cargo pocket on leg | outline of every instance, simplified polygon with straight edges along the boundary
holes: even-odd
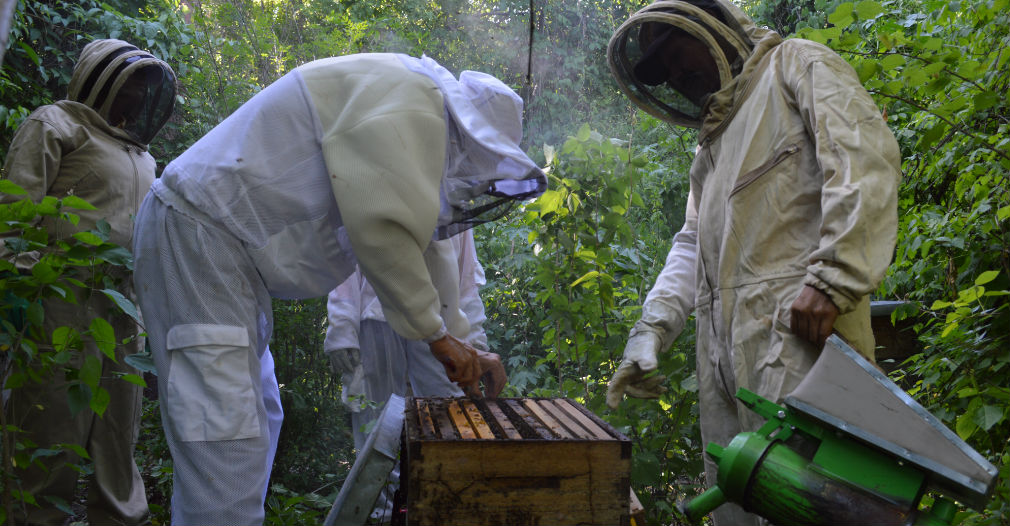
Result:
[[[245,327],[204,324],[189,324],[172,327],[167,334],[166,348],[170,354],[171,363],[165,404],[175,436],[182,441],[216,441],[260,437],[257,397],[249,364],[250,345],[247,331]]]

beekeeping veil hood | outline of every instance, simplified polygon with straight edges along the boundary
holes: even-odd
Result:
[[[166,63],[126,42],[114,39],[103,39],[94,41],[85,46],[73,72],[69,88],[68,99],[91,107],[111,126],[122,129],[137,143],[147,146],[171,116],[174,105],[176,90],[176,78],[174,72]]]
[[[435,238],[444,239],[478,224],[499,218],[517,202],[539,196],[546,188],[546,177],[537,165],[521,150],[523,101],[515,92],[495,77],[481,72],[463,71],[458,80],[446,69],[429,57],[424,56],[418,59],[404,57],[408,68],[425,74],[435,81],[443,94],[449,119],[445,171],[441,186],[441,207]]]
[[[782,40],[777,34],[765,28],[759,28],[738,8],[727,0],[660,0],[636,12],[616,30],[608,45],[608,63],[618,85],[635,104],[656,117],[676,125],[698,128],[714,113],[717,119],[724,115],[732,104],[735,88],[766,52]],[[668,61],[675,61],[685,55],[667,50],[668,39],[678,35],[692,37],[705,45],[718,71],[719,89],[701,98],[689,97],[666,82],[669,76]]]

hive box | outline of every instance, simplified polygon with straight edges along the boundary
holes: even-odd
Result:
[[[401,479],[406,524],[448,526],[499,525],[605,525],[610,526],[630,524],[629,511],[631,441],[583,407],[569,399],[522,399],[472,400],[465,398],[408,398],[405,416]]]

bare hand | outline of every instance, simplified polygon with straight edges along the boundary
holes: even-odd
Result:
[[[791,307],[791,329],[794,334],[812,343],[819,349],[823,348],[827,338],[831,334],[834,323],[839,314],[839,310],[827,294],[810,285],[805,285],[803,290]]]
[[[431,352],[442,364],[446,371],[448,378],[465,390],[469,386],[475,384],[479,381],[482,373],[476,350],[471,346],[449,334],[428,344]]]

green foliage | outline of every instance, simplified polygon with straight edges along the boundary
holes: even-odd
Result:
[[[562,396],[572,398],[602,416],[634,441],[632,482],[650,515],[650,523],[669,523],[673,513],[673,495],[682,495],[694,489],[692,478],[700,471],[700,445],[698,436],[696,382],[694,378],[693,331],[689,330],[661,360],[661,368],[669,377],[669,392],[657,401],[630,400],[614,411],[605,408],[606,385],[620,360],[628,332],[640,314],[643,298],[662,266],[673,230],[682,222],[687,186],[684,161],[671,162],[673,154],[685,152],[679,136],[667,135],[662,142],[637,146],[630,140],[608,139],[585,124],[558,149],[545,147],[550,183],[549,191],[525,207],[525,214],[502,224],[484,226],[477,235],[490,282],[483,293],[489,319],[485,325],[493,349],[502,354],[510,371],[509,394],[527,396]],[[649,120],[640,128],[643,135],[654,134],[657,121]]]
[[[307,525],[322,524],[332,506],[333,499],[324,498],[313,492],[303,494],[289,490],[280,484],[273,484],[266,502],[266,513],[265,522],[269,524],[292,525],[302,524]]]
[[[612,1],[582,2],[498,0],[424,2],[419,0],[400,0],[393,2],[349,2],[348,13],[356,20],[366,21],[372,29],[361,40],[361,51],[394,52],[430,56],[455,73],[471,68],[493,74],[515,89],[525,101],[525,127],[528,144],[537,148],[544,144],[558,144],[584,121],[586,115],[593,115],[595,127],[610,135],[622,135],[630,131],[629,122],[636,112],[611,79],[606,62],[606,48],[611,32],[631,13],[649,2],[639,0],[631,2]]]
[[[100,317],[92,318],[84,332],[69,326],[60,326],[48,334],[43,330],[47,315],[43,306],[43,300],[76,304],[88,294],[103,294],[122,298],[120,303],[136,314],[136,308],[117,291],[123,271],[132,267],[132,257],[120,247],[108,243],[110,226],[101,220],[93,231],[76,233],[64,239],[53,237],[39,222],[44,218],[77,226],[80,218],[72,210],[94,210],[93,206],[73,196],[60,200],[48,196],[37,204],[24,197],[25,190],[9,180],[0,180],[0,231],[6,232],[3,242],[10,259],[0,259],[0,363],[5,373],[4,388],[15,392],[62,374],[66,379],[68,407],[73,415],[88,408],[101,418],[110,402],[110,393],[101,385],[102,363],[98,356],[80,356],[88,340],[109,359],[115,360],[119,339],[108,321]],[[34,505],[42,499],[52,501],[54,497],[27,493],[19,490],[19,470],[32,466],[44,467],[41,460],[65,450],[73,452],[83,460],[74,468],[86,473],[88,453],[78,444],[38,444],[21,434],[21,421],[8,421],[8,411],[0,413],[3,446],[0,474],[3,489],[2,512],[6,514],[17,508]],[[17,267],[12,261],[26,262],[24,267]],[[144,383],[140,378],[125,378],[129,381]]]
[[[151,382],[143,402],[141,424],[135,451],[136,462],[143,478],[153,525],[169,524],[170,497],[172,492],[173,463],[160,421],[160,405],[155,394],[157,390],[157,376],[149,375]]]
[[[350,417],[340,400],[337,381],[330,372],[327,358],[322,350],[327,320],[325,298],[302,301],[274,301],[274,337],[270,344],[285,414],[271,484],[271,494],[277,494],[275,500],[268,503],[268,507],[281,518],[286,518],[278,524],[294,524],[290,521],[300,516],[298,524],[318,524],[325,515],[313,519],[315,510],[327,501],[331,504],[354,460],[353,439],[349,423]]]
[[[741,3],[748,13],[756,22],[767,26],[784,36],[790,35],[799,30],[824,28],[830,21],[827,14],[836,11],[836,7],[844,0],[810,0],[764,1],[746,0]]]

